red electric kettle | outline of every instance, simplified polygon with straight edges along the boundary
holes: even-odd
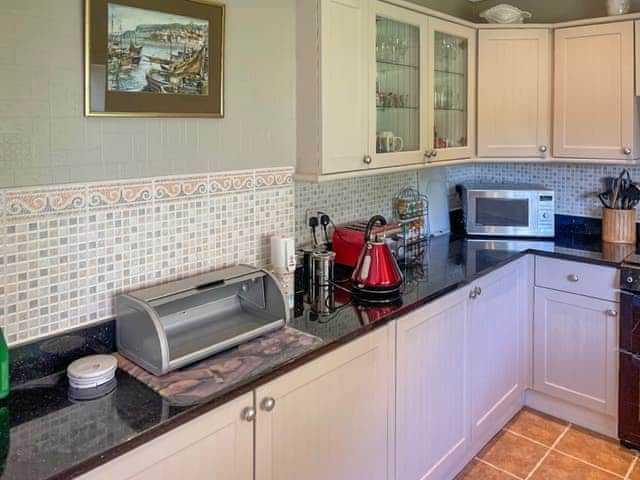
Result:
[[[371,231],[376,224],[383,226],[387,224],[386,220],[383,216],[377,215],[370,219],[364,233],[365,244],[360,254],[351,278],[353,291],[358,296],[373,300],[393,299],[398,297],[403,280],[402,274],[396,260],[385,241],[371,238]]]

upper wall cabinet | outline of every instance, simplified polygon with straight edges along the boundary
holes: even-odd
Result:
[[[550,154],[551,120],[551,31],[540,29],[515,29],[513,30],[480,30],[479,35],[478,98],[478,157],[546,157]]]
[[[298,171],[318,175],[367,169],[371,161],[369,146],[369,98],[368,93],[371,16],[369,0],[323,0],[317,1],[297,0],[297,161]]]
[[[424,163],[424,154],[427,144],[427,110],[426,106],[427,74],[427,38],[428,18],[420,14],[381,2],[375,2],[375,39],[371,42],[375,47],[375,62],[372,62],[370,86],[375,87],[375,95],[372,91],[371,101],[375,98],[375,108],[371,108],[369,150],[375,152],[372,167],[386,167],[416,163]]]
[[[429,121],[431,149],[425,153],[429,162],[447,160],[469,158],[473,155],[475,147],[475,122],[476,86],[475,82],[476,68],[476,30],[434,18],[429,20],[429,28],[428,45],[431,50],[429,58],[432,83],[428,92],[428,100],[430,107],[430,117]]]
[[[474,29],[432,18],[420,13],[384,2],[369,0],[297,0],[297,172],[302,178],[317,179],[338,174],[357,174],[370,169],[419,166],[431,161],[470,158],[475,150],[475,83],[476,33]]]
[[[608,160],[630,160],[638,158],[639,148],[635,130],[637,118],[634,77],[634,23],[630,21],[562,29],[555,31],[555,98],[554,121],[554,157],[593,158]]]

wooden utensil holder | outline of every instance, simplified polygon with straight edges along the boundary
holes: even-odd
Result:
[[[637,239],[636,228],[636,209],[628,210],[623,210],[603,208],[602,229],[602,238],[603,242],[619,244],[635,244]]]

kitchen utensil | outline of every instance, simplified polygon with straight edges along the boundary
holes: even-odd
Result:
[[[351,278],[353,283],[354,294],[363,298],[396,300],[398,296],[403,279],[402,274],[397,263],[384,239],[374,238],[372,234],[372,230],[376,224],[383,226],[387,223],[383,216],[377,215],[370,219],[364,234],[365,243]]]
[[[611,208],[610,205],[610,200],[611,202],[610,196],[610,192],[604,192],[597,195],[600,200],[604,208]]]
[[[629,171],[625,169],[620,173],[617,179],[613,180],[613,189],[611,197],[610,208],[617,209],[623,209],[624,193],[628,191],[632,184]],[[621,191],[623,193],[621,196]]]
[[[312,288],[311,303],[313,312],[321,316],[330,314],[334,311],[335,307],[333,292],[334,269],[336,254],[332,251],[317,251],[312,254],[313,275],[312,273]]]

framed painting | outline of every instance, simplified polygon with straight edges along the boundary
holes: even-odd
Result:
[[[207,0],[85,0],[85,112],[87,116],[159,117],[223,117],[225,5]]]

